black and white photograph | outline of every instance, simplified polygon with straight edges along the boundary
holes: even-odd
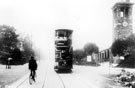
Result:
[[[0,88],[135,88],[135,4],[135,0],[0,0]]]

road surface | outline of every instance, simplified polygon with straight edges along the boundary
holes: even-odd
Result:
[[[36,82],[31,85],[29,83],[29,78],[28,80],[29,74],[29,73],[19,80],[11,85],[8,86],[8,88],[106,88],[104,87],[105,81],[105,80],[109,80],[108,79],[101,75],[104,74],[108,74],[109,72],[108,73],[108,68],[105,69],[104,67],[99,67],[83,66],[77,66],[75,65],[72,71],[73,72],[62,72],[56,73],[53,68],[53,66],[49,61],[45,60],[46,61],[40,61],[38,65],[37,75],[36,80]]]

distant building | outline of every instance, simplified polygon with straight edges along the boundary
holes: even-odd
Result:
[[[86,59],[88,59],[85,61],[90,62],[99,62],[98,59],[98,54],[94,53],[91,54],[93,55],[88,55]]]
[[[110,48],[108,49],[103,50],[98,53],[98,58],[100,62],[103,62],[110,61],[110,60],[112,57],[112,53]]]
[[[98,54],[94,53],[92,53],[92,57],[93,61],[97,63],[100,62],[98,56]]]
[[[112,8],[113,14],[113,20],[114,18],[113,23],[113,41],[117,40],[118,39],[125,39],[130,35],[133,33],[132,20],[132,11],[133,3],[130,2],[130,0],[122,0],[121,2],[117,2]]]

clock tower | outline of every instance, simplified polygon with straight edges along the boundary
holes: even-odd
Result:
[[[113,12],[113,20],[114,18],[113,23],[113,41],[117,40],[118,39],[125,39],[130,35],[133,33],[132,20],[132,11],[133,3],[130,2],[130,0],[122,0],[121,2],[117,2],[112,8]]]

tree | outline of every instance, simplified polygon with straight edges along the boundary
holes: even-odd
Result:
[[[76,61],[80,61],[86,56],[85,53],[82,49],[78,49],[78,50],[73,51],[73,57]]]
[[[127,46],[126,41],[124,40],[118,40],[120,39],[117,40],[112,44],[111,49],[112,53],[114,56],[119,55],[120,56],[124,56],[124,51],[126,50]]]
[[[16,33],[16,29],[14,27],[5,25],[0,25],[0,52],[4,52],[1,54],[0,61],[1,63],[5,64],[6,62],[8,57],[12,57],[12,54],[15,48],[17,48],[17,45],[19,41],[18,40],[18,36],[20,36]]]
[[[22,36],[20,36],[20,35],[16,33],[16,29],[14,27],[5,25],[0,25],[0,53],[2,52],[3,55],[0,55],[0,61],[1,63],[5,63],[8,57],[12,57],[13,58],[12,62],[13,60],[13,64],[23,64],[27,62],[28,62],[29,58],[27,58],[31,55],[34,55],[34,51],[31,46],[32,46],[32,45],[31,41],[26,38],[22,38]],[[23,51],[22,49],[23,47]],[[23,57],[25,58],[22,58]]]
[[[126,57],[125,58],[125,59],[119,63],[119,66],[126,67],[135,67],[135,63],[134,65],[135,61],[135,54],[134,56],[135,50],[135,35],[133,34],[131,35],[126,39],[122,40],[117,40],[112,44],[111,49],[113,55],[116,56],[117,55]]]
[[[15,48],[12,52],[12,57],[14,61],[20,61],[22,57],[22,54],[19,48]]]
[[[99,51],[99,49],[96,44],[92,43],[88,43],[83,47],[85,48],[83,48],[86,55],[92,55],[92,53],[98,53]]]
[[[35,53],[32,47],[32,45],[31,41],[27,35],[22,41],[23,46],[22,44],[23,49],[22,54],[26,62],[30,61],[29,60],[29,58],[31,55],[35,55]]]
[[[132,51],[135,47],[135,35],[133,35],[129,36],[126,40],[125,38],[124,40],[118,39],[115,41],[114,42],[111,47],[112,54],[115,56],[117,55],[122,56],[126,56],[130,54],[131,54]]]
[[[0,50],[5,52],[12,53],[13,49],[15,49],[17,46],[18,40],[18,36],[20,35],[16,34],[15,30],[16,31],[14,28],[14,27],[3,25],[1,26],[0,27]]]

